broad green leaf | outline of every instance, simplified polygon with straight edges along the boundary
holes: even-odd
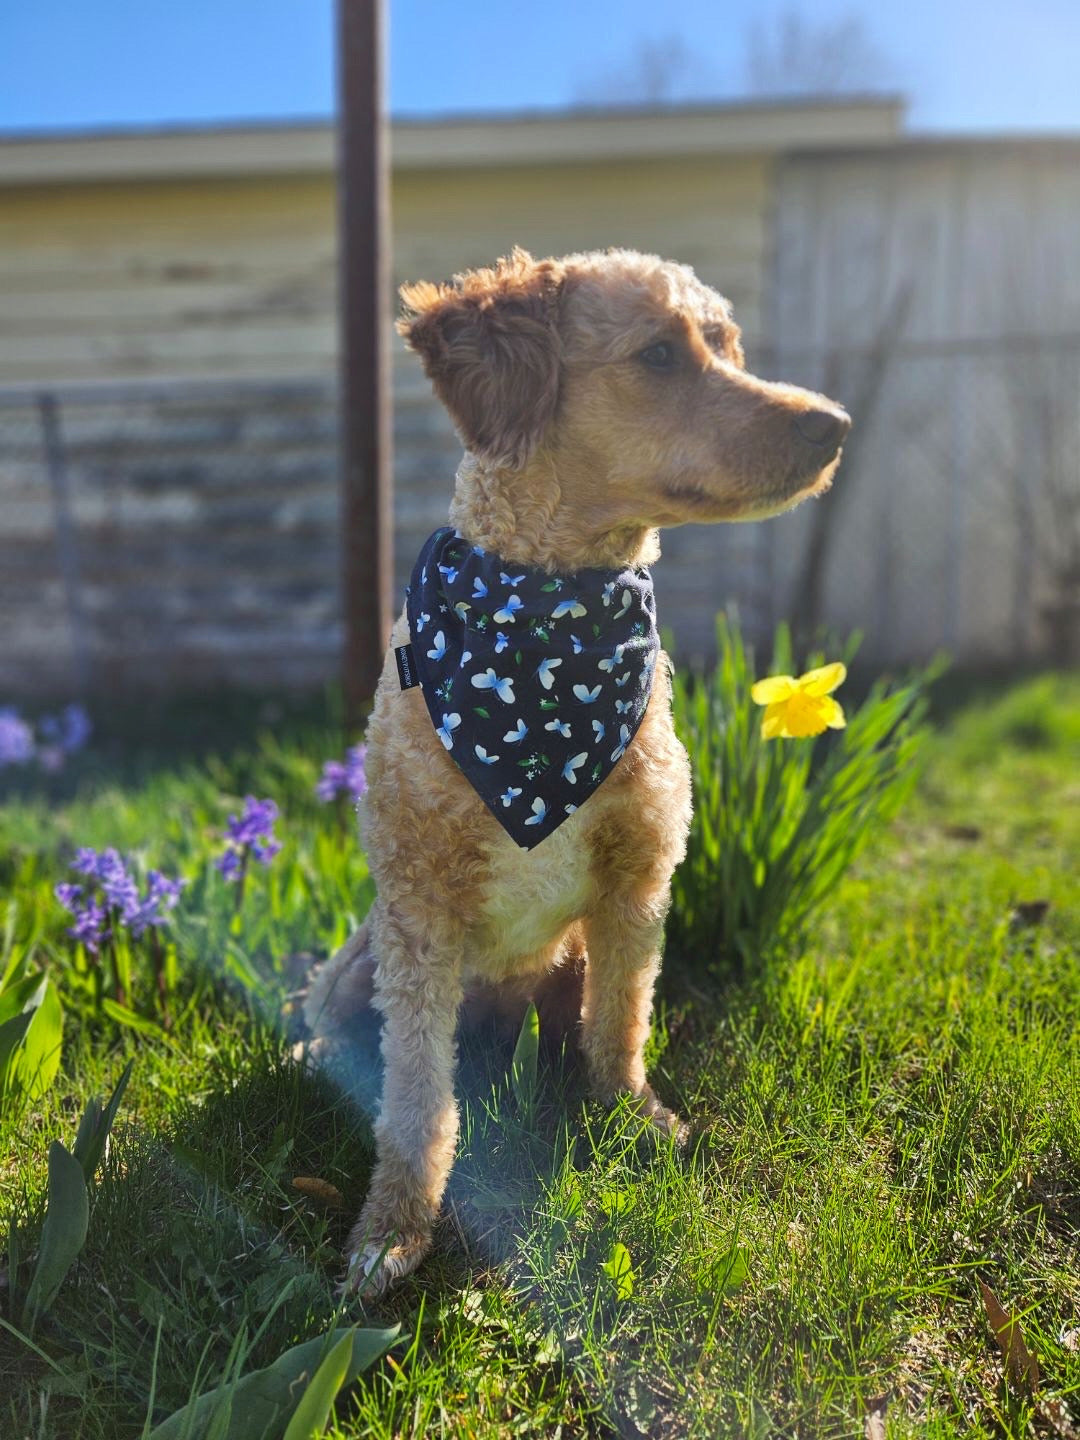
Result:
[[[20,1056],[20,1047],[34,1017],[33,1012],[25,1012],[15,1016],[0,1026],[0,1098],[6,1097],[10,1090],[16,1089],[15,1072]]]
[[[125,1067],[103,1112],[99,1099],[92,1097],[82,1118],[72,1153],[82,1166],[86,1181],[89,1185],[102,1156],[111,1128],[130,1077],[134,1061],[130,1060]]]
[[[29,1026],[17,1057],[15,1078],[26,1100],[32,1102],[46,1092],[54,1080],[60,1064],[63,1026],[61,1005],[56,987],[46,979],[39,1003],[33,1012]]]
[[[158,1038],[164,1037],[164,1032],[159,1024],[133,1011],[106,997],[102,1001],[102,1008],[113,1020],[139,1033]]]
[[[81,1165],[59,1141],[53,1141],[49,1150],[48,1204],[42,1231],[37,1261],[23,1310],[23,1327],[32,1333],[37,1320],[51,1306],[68,1271],[83,1248],[87,1232],[89,1208],[86,1186]]]
[[[511,1064],[511,1080],[514,1091],[520,1103],[527,1106],[535,1095],[539,1041],[539,1020],[535,1005],[530,1003],[525,1015]]]
[[[720,1292],[730,1292],[739,1288],[749,1276],[749,1264],[746,1251],[742,1247],[733,1246],[718,1259],[710,1268],[710,1275],[713,1286]]]
[[[0,993],[0,1024],[4,1023],[14,1016],[25,1011],[32,1011],[39,1006],[49,985],[48,977],[36,971],[22,977],[14,983],[7,985]]]
[[[351,1363],[353,1331],[344,1333],[319,1366],[301,1397],[298,1405],[285,1431],[284,1440],[313,1440],[325,1430],[334,1400],[344,1384]]]
[[[630,1255],[626,1246],[619,1241],[612,1245],[608,1260],[601,1265],[602,1272],[608,1276],[617,1299],[623,1302],[632,1296],[634,1287],[634,1275]]]
[[[633,1207],[635,1199],[633,1193],[625,1189],[611,1188],[600,1192],[598,1199],[599,1206],[609,1218],[617,1217],[627,1212]]]
[[[264,1440],[283,1435],[284,1427],[295,1408],[300,1385],[317,1371],[329,1346],[336,1347],[343,1338],[351,1338],[351,1354],[344,1383],[348,1383],[386,1351],[399,1334],[399,1325],[386,1329],[340,1329],[287,1350],[273,1364],[198,1397],[152,1430],[148,1440],[209,1440],[211,1422],[227,1396],[230,1403],[228,1425],[221,1440]]]

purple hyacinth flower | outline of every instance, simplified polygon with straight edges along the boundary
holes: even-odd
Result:
[[[0,707],[0,768],[24,764],[33,758],[35,750],[34,736],[31,727],[19,717],[17,711],[10,707]]]
[[[58,715],[45,716],[38,722],[38,731],[44,745],[38,756],[40,763],[47,768],[58,769],[62,767],[65,756],[81,750],[86,744],[92,729],[91,723],[84,707],[78,704],[70,704]],[[47,754],[50,760],[43,758]]]
[[[99,860],[98,853],[90,847],[79,847],[76,851],[75,857],[71,864],[70,868],[88,877],[97,878]]]
[[[242,853],[238,850],[230,848],[214,861],[215,866],[227,881],[234,881],[240,876]]]
[[[167,923],[168,912],[175,908],[184,884],[183,880],[171,880],[155,870],[150,870],[147,877],[147,894],[139,903],[134,913],[126,918],[126,924],[133,938],[138,939],[150,928],[158,928]]]
[[[334,760],[325,762],[321,778],[316,786],[316,793],[319,799],[325,802],[333,801],[340,795],[347,795],[355,800],[365,793],[367,786],[365,766],[366,745],[360,744],[349,749],[344,762]]]
[[[332,760],[324,763],[322,775],[315,788],[317,797],[324,802],[332,802],[345,787],[347,774],[346,766],[342,762]]]
[[[181,892],[188,882],[182,878],[172,880],[156,870],[150,870],[147,877],[148,887],[148,897],[162,912],[168,912],[175,908],[180,898]]]
[[[349,793],[357,799],[364,794],[367,788],[366,771],[366,745],[360,744],[350,749],[347,753],[347,781]]]
[[[131,920],[138,912],[140,901],[137,884],[128,871],[121,856],[115,849],[111,848],[103,852],[98,861],[97,875],[108,906],[117,911],[124,922]]]
[[[103,907],[95,903],[90,903],[82,909],[75,911],[75,924],[66,932],[92,953],[97,953],[99,946],[107,940],[110,933],[105,925],[106,913]]]
[[[247,796],[242,816],[230,815],[225,836],[227,849],[214,863],[226,880],[243,882],[246,857],[252,853],[262,864],[268,864],[281,849],[281,843],[273,834],[273,827],[279,813],[276,803],[272,800],[259,801],[254,796]]]
[[[239,846],[249,846],[258,839],[269,838],[274,822],[278,816],[278,807],[273,800],[258,801],[254,796],[246,796],[245,801],[245,809],[241,818],[231,814],[226,831],[227,839]]]
[[[334,800],[344,787],[346,780],[346,767],[342,762],[330,760],[324,763],[322,774],[315,787],[317,797],[324,802],[330,802]]]
[[[57,899],[65,908],[74,913],[78,908],[77,903],[83,893],[83,886],[67,883],[58,883],[54,889],[54,894]]]
[[[62,711],[60,745],[69,755],[84,748],[92,732],[92,726],[88,713],[81,704],[70,704]]]
[[[259,839],[253,842],[251,849],[256,859],[265,865],[269,864],[282,848],[282,842],[274,837],[266,839]]]

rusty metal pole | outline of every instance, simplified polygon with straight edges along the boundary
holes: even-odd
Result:
[[[346,726],[354,733],[377,684],[392,623],[392,439],[386,313],[390,293],[388,141],[384,77],[385,12],[383,0],[337,0],[338,68],[338,255],[340,338],[339,417],[344,640],[343,675]]]

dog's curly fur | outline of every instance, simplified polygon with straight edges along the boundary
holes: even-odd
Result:
[[[671,719],[669,665],[661,659],[645,718],[623,759],[601,788],[534,851],[518,850],[439,743],[418,690],[401,691],[392,654],[388,654],[370,721],[362,828],[378,895],[366,924],[312,979],[305,1014],[314,1035],[341,1040],[368,1005],[382,1013],[385,1074],[376,1167],[366,1203],[350,1239],[349,1283],[375,1293],[418,1265],[429,1245],[456,1144],[455,1033],[463,1000],[518,1018],[531,994],[557,1009],[580,1008],[580,1040],[594,1089],[602,1097],[630,1094],[660,1130],[682,1137],[686,1127],[649,1089],[643,1059],[672,872],[684,853],[691,811],[689,767]],[[849,419],[825,397],[748,375],[730,306],[686,267],[624,250],[536,261],[520,249],[493,267],[458,276],[450,285],[406,285],[400,331],[418,355],[468,448],[457,474],[450,519],[467,539],[505,558],[559,571],[646,564],[658,557],[661,525],[766,517],[829,487]],[[394,626],[391,648],[410,640],[404,614]]]

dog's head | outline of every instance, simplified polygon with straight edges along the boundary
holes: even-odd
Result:
[[[582,523],[595,532],[631,526],[654,527],[692,522],[765,518],[829,487],[850,422],[844,410],[819,394],[753,377],[745,369],[740,334],[727,301],[698,280],[690,268],[631,251],[594,252],[540,261],[519,250],[493,268],[462,273],[449,285],[417,284],[403,287],[404,314],[397,327],[417,353],[468,448],[494,468],[522,473],[539,460],[558,473],[564,496],[571,486]]]

